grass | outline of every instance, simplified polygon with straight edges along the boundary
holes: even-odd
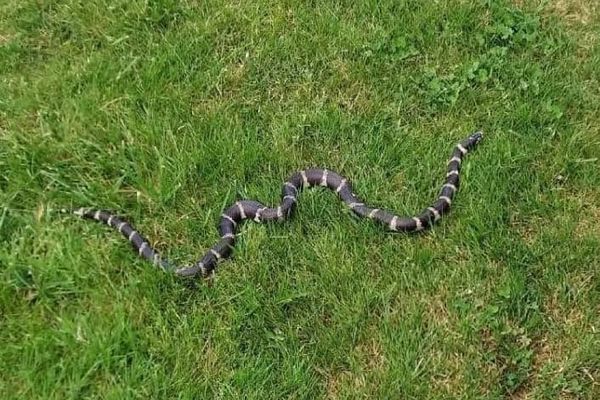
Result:
[[[543,399],[600,397],[600,160],[600,10],[595,1],[416,1],[312,2],[135,0],[131,1],[3,0],[0,13],[0,398],[16,398],[430,398]],[[222,264],[213,282],[187,285],[139,260],[122,237],[102,226],[56,215],[51,211],[66,206],[105,207],[126,215],[165,253],[184,264],[195,260],[217,239],[216,222],[223,207],[241,197],[276,203],[283,180],[293,171],[318,164],[340,172],[354,180],[357,192],[371,203],[411,215],[433,200],[443,177],[445,162],[454,143],[480,127],[487,138],[463,165],[463,183],[451,214],[430,232],[414,236],[388,234],[374,224],[352,217],[328,191],[304,192],[295,218],[284,225],[244,225],[234,259]]]

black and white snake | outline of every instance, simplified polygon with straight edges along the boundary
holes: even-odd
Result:
[[[388,227],[390,231],[407,232],[416,232],[427,228],[440,219],[442,215],[448,212],[454,195],[459,185],[459,172],[463,157],[479,143],[483,137],[482,132],[477,132],[457,144],[448,163],[446,178],[436,201],[416,216],[410,217],[397,216],[381,209],[369,207],[353,193],[351,183],[337,173],[326,169],[307,169],[293,174],[282,186],[282,201],[276,208],[268,208],[259,202],[251,200],[240,200],[225,210],[221,216],[219,227],[220,239],[199,261],[190,266],[178,267],[161,257],[148,241],[129,223],[109,211],[83,208],[71,212],[83,218],[92,219],[105,223],[118,231],[129,240],[139,255],[166,271],[172,271],[179,276],[190,277],[199,275],[206,276],[214,271],[218,262],[229,257],[234,249],[236,226],[248,218],[256,222],[283,221],[291,215],[295,208],[299,193],[302,189],[317,186],[326,187],[337,193],[340,199],[358,216],[372,219]]]

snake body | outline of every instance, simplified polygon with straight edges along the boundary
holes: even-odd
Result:
[[[306,188],[319,186],[326,187],[335,192],[344,203],[358,216],[371,219],[384,225],[392,232],[415,232],[423,230],[431,226],[449,211],[454,196],[459,186],[459,173],[463,157],[479,143],[483,137],[482,132],[476,132],[458,143],[454,148],[447,166],[446,179],[436,201],[416,216],[408,217],[397,216],[385,210],[368,206],[353,192],[351,182],[334,171],[323,169],[308,169],[292,174],[282,187],[281,202],[277,207],[269,208],[255,200],[239,200],[223,211],[219,225],[220,240],[206,252],[200,260],[189,266],[178,267],[159,255],[147,239],[143,236],[129,223],[115,214],[105,210],[82,208],[70,212],[86,219],[91,219],[104,223],[120,232],[133,246],[139,255],[163,270],[172,272],[181,277],[207,276],[215,270],[218,262],[231,256],[235,243],[237,226],[244,221],[249,219],[259,223],[274,221],[283,221],[291,216],[296,206],[299,193]]]

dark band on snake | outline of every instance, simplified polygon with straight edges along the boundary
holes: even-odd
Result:
[[[352,186],[348,180],[333,171],[325,169],[308,169],[294,173],[283,185],[280,204],[274,208],[267,207],[259,202],[251,200],[240,200],[225,210],[221,216],[219,226],[220,240],[197,262],[188,266],[178,267],[161,257],[148,241],[128,222],[108,211],[81,208],[72,212],[81,217],[102,222],[119,231],[132,245],[138,254],[163,270],[172,271],[181,277],[207,276],[215,270],[218,262],[231,256],[235,243],[236,227],[247,218],[259,223],[274,221],[283,221],[291,216],[297,204],[298,196],[302,189],[317,186],[326,187],[335,192],[344,203],[358,216],[371,219],[386,226],[390,231],[401,232],[418,232],[431,226],[449,211],[454,196],[459,186],[459,173],[463,157],[477,145],[483,137],[482,132],[477,132],[457,144],[448,163],[446,178],[436,201],[417,215],[412,217],[401,217],[379,208],[373,208],[367,205],[353,193]]]

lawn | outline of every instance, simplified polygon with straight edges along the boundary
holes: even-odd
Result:
[[[380,399],[600,399],[600,6],[593,0],[310,1],[149,0],[1,0],[0,5],[0,399],[131,398]],[[353,181],[357,193],[369,203],[409,216],[428,206],[438,193],[453,145],[479,128],[487,137],[463,163],[462,184],[449,215],[433,229],[418,235],[392,234],[373,222],[356,218],[331,192],[319,188],[302,193],[294,218],[282,224],[244,224],[232,259],[221,264],[213,280],[182,281],[141,260],[118,233],[102,225],[55,213],[62,207],[103,207],[128,217],[159,250],[181,264],[194,262],[218,239],[217,222],[223,208],[241,197],[276,204],[284,180],[296,170],[319,165],[340,172]]]

